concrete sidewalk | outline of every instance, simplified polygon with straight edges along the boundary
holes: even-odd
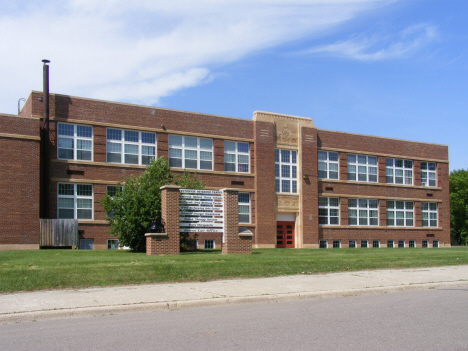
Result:
[[[254,279],[240,279],[204,282],[139,285],[99,288],[56,290],[20,293],[0,295],[0,323],[5,323],[40,319],[115,313],[127,311],[134,311],[185,308],[189,307],[261,301],[275,301],[319,297],[347,296],[368,293],[378,293],[414,289],[425,289],[445,286],[468,285],[468,265],[428,268],[379,270],[309,275],[310,274]]]

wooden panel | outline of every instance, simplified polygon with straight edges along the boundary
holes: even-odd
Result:
[[[71,246],[75,247],[78,246],[79,239],[78,228],[78,219],[40,219],[40,246],[61,247],[67,246]]]

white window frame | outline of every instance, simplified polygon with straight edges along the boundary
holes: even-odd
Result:
[[[60,216],[60,210],[68,210],[73,209],[74,214],[72,219],[87,220],[93,220],[94,216],[93,184],[86,184],[64,183],[57,183],[57,219],[66,218],[71,218],[67,217]],[[78,189],[83,186],[87,186],[91,187],[91,195],[78,195]],[[73,186],[73,194],[60,194],[61,185],[69,186]],[[60,199],[73,199],[73,207],[65,207],[60,205]],[[78,204],[79,200],[91,200],[91,208],[87,207],[82,207],[78,208]],[[91,213],[91,218],[78,218],[79,210],[90,211]]]
[[[376,248],[380,248],[380,240],[373,240],[373,246],[371,247]]]
[[[379,226],[379,200],[371,199],[348,199],[348,224],[351,226]],[[352,219],[356,219],[356,223],[352,223]],[[356,216],[350,215],[355,211]],[[375,203],[377,207],[369,207],[370,205],[374,206]],[[371,224],[371,222],[376,222],[376,224]],[[373,215],[375,211],[377,216]],[[354,202],[355,200],[355,206]]]
[[[407,227],[414,227],[414,202],[406,201],[387,201],[386,222],[386,226]],[[394,223],[390,223],[391,220]]]
[[[437,185],[437,164],[434,162],[421,162],[421,185],[423,186],[432,187],[436,187]],[[433,185],[430,184],[433,182]],[[432,180],[431,178],[432,175]]]
[[[357,246],[356,240],[349,240],[348,243],[348,248],[356,248]]]
[[[213,239],[206,239],[208,240],[204,240],[204,249],[215,249],[215,240]]]
[[[378,156],[372,156],[356,154],[347,154],[347,180],[352,181],[378,183]]]
[[[86,161],[93,162],[93,128],[92,126],[76,124],[64,123],[59,122],[57,125],[57,159],[64,160],[73,160]],[[60,130],[61,126],[69,126],[73,127],[73,135],[60,134]],[[78,127],[90,128],[91,132],[91,137],[79,135]],[[60,157],[60,150],[73,150],[73,158],[65,157]],[[78,148],[79,142],[89,142],[91,145],[90,149],[82,148]],[[62,140],[67,140],[72,142],[72,147],[60,147]],[[79,151],[83,151],[90,154],[90,158],[79,157]]]
[[[398,240],[398,246],[396,247],[401,248],[405,248],[405,240]],[[400,243],[403,243],[403,246],[400,246]]]
[[[333,240],[333,247],[334,249],[339,248],[337,249],[341,248],[341,241],[339,240]]]
[[[106,128],[106,162],[110,163],[132,165],[148,165],[152,159],[157,158],[157,135],[153,132],[146,132],[131,130],[112,128]],[[126,140],[126,132],[133,133],[137,133],[138,137],[138,141],[134,141]],[[143,142],[143,134],[154,135],[154,143]],[[133,162],[126,162],[126,155],[131,156],[137,156],[137,163]],[[120,139],[113,139],[111,134],[114,130],[120,132]],[[136,153],[130,152],[126,152],[126,146],[138,148]],[[119,145],[121,151],[117,152],[110,149],[111,145]],[[153,154],[144,154],[143,149],[146,148],[152,148]],[[120,155],[120,162],[109,159],[114,155]],[[143,162],[144,157],[148,159],[148,162]]]
[[[421,202],[422,223],[422,227],[438,227],[438,204],[434,202],[423,202],[422,204]],[[434,224],[433,226],[434,222],[435,220],[435,226]]]
[[[297,173],[298,169],[297,164],[297,151],[293,150],[275,149],[275,189],[276,193],[298,193],[297,185]],[[289,190],[285,189],[285,185],[289,185]],[[289,172],[289,176],[287,176],[287,172]],[[286,154],[288,155],[286,158]]]
[[[228,141],[224,140],[224,172],[241,173],[250,173],[250,146],[248,142],[242,142]],[[247,145],[247,152],[239,151],[239,145]],[[227,162],[229,156],[234,156],[234,162]],[[234,150],[231,150],[226,146],[230,144],[234,144]],[[230,164],[234,166],[234,170],[227,170]],[[248,162],[239,162],[244,159]]]
[[[363,248],[369,248],[368,240],[361,240],[360,243],[360,247]],[[363,243],[365,243],[364,247],[363,244]]]
[[[238,222],[241,223],[247,223],[247,224],[251,223],[250,208],[250,193],[243,193],[239,192],[238,195],[238,218],[239,216]],[[247,221],[241,220],[241,216],[247,216],[245,215],[249,216]],[[241,209],[247,209],[247,213],[246,214],[244,210],[241,214]]]
[[[201,170],[205,170],[212,171],[214,162],[213,151],[213,139],[205,138],[192,137],[179,135],[169,135],[168,140],[169,162],[171,168],[194,169]],[[188,158],[186,155],[187,150],[189,152],[191,151],[196,153],[196,161],[197,167],[187,167],[186,162],[195,160],[195,158]],[[186,140],[190,138],[196,139],[197,145],[196,147],[186,146]],[[210,141],[211,144],[211,148],[205,148],[200,145],[202,140]],[[175,138],[181,138],[181,145],[171,144],[171,139]],[[211,153],[211,159],[201,159],[203,153]],[[203,167],[202,169],[202,162],[211,162],[211,168]],[[182,166],[176,166],[172,163],[179,159]],[[174,154],[176,151],[180,151],[180,156]]]
[[[319,150],[318,153],[318,179],[332,179],[339,180],[339,152],[323,151]],[[336,155],[336,160],[334,159]]]
[[[387,248],[392,248],[396,247],[394,245],[394,241],[392,240],[387,240]],[[391,244],[391,245],[388,244],[392,243]]]
[[[328,247],[328,241],[326,240],[319,240],[319,249],[327,249]]]
[[[414,240],[409,240],[409,242],[408,247],[411,248],[416,248],[416,241]]]
[[[106,242],[107,246],[107,250],[118,250],[119,248],[119,240],[117,239],[107,239]],[[112,242],[117,242],[117,248],[109,248],[109,243]]]
[[[386,158],[386,184],[413,185],[413,177],[414,173],[413,169],[414,163],[412,160],[399,159],[393,158]],[[397,180],[401,178],[401,183]]]
[[[331,197],[319,197],[319,225],[340,225],[340,202],[339,198]],[[336,205],[333,203],[336,201]],[[338,223],[331,223],[336,222]],[[326,223],[323,222],[326,221]]]
[[[429,246],[429,241],[427,240],[422,240],[422,248],[428,248]]]
[[[439,241],[437,240],[433,240],[432,243],[432,247],[435,248],[439,248]]]

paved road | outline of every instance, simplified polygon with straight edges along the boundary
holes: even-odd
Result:
[[[468,350],[468,285],[453,287],[385,293],[370,295],[336,297],[276,302],[261,302],[233,305],[213,306],[175,310],[160,310],[148,312],[132,312],[67,319],[45,320],[0,325],[0,344],[2,350],[166,350],[346,350]]]

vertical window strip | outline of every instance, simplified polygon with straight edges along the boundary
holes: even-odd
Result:
[[[348,199],[348,225],[371,226],[379,226],[378,209],[378,200],[356,199]]]
[[[392,184],[396,184],[413,185],[413,160],[407,160],[390,158],[386,158],[386,183]]]
[[[81,184],[59,183],[58,186],[58,219],[93,219],[93,186],[89,184]]]
[[[339,214],[340,210],[339,205],[339,198],[319,197],[319,225],[339,225]]]
[[[338,152],[318,151],[318,179],[339,179],[339,173]]]
[[[421,184],[422,186],[426,186],[435,187],[437,182],[436,179],[436,163],[432,162],[421,162]]]
[[[250,193],[238,193],[238,219],[239,223],[250,223]]]
[[[352,154],[347,155],[348,180],[356,181],[371,182],[378,182],[378,178],[377,157],[375,156],[358,155]]]
[[[173,135],[169,135],[169,163],[170,167],[189,169],[209,170],[213,170],[213,140],[201,138]]]
[[[410,227],[414,226],[414,203],[405,201],[387,201],[387,210],[386,215],[387,219],[386,220],[387,226],[406,226]]]
[[[93,147],[93,128],[90,126],[61,123],[58,123],[57,128],[57,159],[92,161]]]
[[[438,208],[437,203],[421,203],[422,222],[422,226],[425,227],[437,227],[438,225]]]
[[[142,132],[127,130],[114,129],[108,128],[106,132],[106,161],[110,163],[132,164],[139,165],[148,165],[152,159],[155,159],[156,155],[156,133]]]
[[[296,151],[292,150],[275,149],[275,191],[278,193],[297,193],[297,162]]]

